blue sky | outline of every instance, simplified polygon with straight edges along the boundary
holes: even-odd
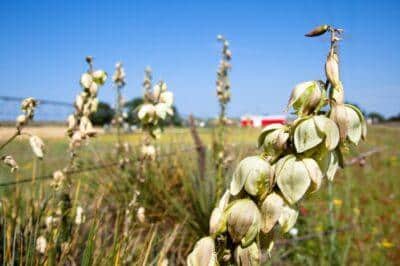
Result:
[[[233,56],[231,77],[232,87],[232,99],[228,112],[233,116],[249,113],[279,114],[283,111],[291,90],[297,82],[324,78],[323,64],[328,50],[329,40],[327,36],[309,40],[302,35],[315,26],[327,23],[345,29],[344,40],[341,44],[342,77],[348,101],[355,102],[368,111],[378,111],[387,116],[400,113],[400,103],[400,1],[349,1],[343,0],[327,1],[182,1],[96,1],[3,1],[0,5],[0,95],[17,96],[27,96],[72,102],[80,88],[78,84],[80,75],[86,68],[84,57],[89,54],[95,56],[95,65],[112,74],[116,60],[124,61],[128,83],[124,93],[128,99],[140,95],[144,67],[149,65],[153,68],[155,79],[164,79],[175,94],[177,107],[184,114],[194,113],[201,116],[212,116],[217,113],[218,107],[215,95],[215,77],[220,54],[220,46],[216,41],[216,35],[221,33],[230,40]],[[99,93],[100,99],[111,103],[115,96],[109,82]]]

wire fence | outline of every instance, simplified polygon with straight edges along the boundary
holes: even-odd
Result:
[[[36,99],[40,102],[35,111],[35,121],[64,121],[67,116],[74,111],[73,104],[67,102],[42,99]],[[0,121],[7,122],[14,122],[16,118],[20,113],[20,105],[24,98],[20,97],[4,96],[0,96]]]
[[[121,165],[121,161],[115,161],[105,164],[96,164],[86,168],[68,171],[64,174],[70,175],[74,175],[87,172],[96,171],[102,169],[113,167]],[[33,178],[27,178],[21,179],[0,183],[0,187],[5,187],[28,183],[35,181],[43,181],[48,180],[53,178],[53,173],[49,173],[44,175]],[[359,163],[357,164],[363,165],[367,157],[371,156],[384,150],[383,148],[374,148],[366,152],[362,153],[357,156],[352,158],[345,162],[345,166],[349,166]],[[163,159],[186,152],[190,151],[194,151],[198,149],[197,145],[161,154],[157,155],[156,159]],[[141,147],[141,145],[137,145],[134,147]]]
[[[72,170],[65,172],[65,174],[70,176],[72,175],[76,175],[81,173],[90,172],[113,167],[122,165],[120,164],[122,163],[118,160],[119,161],[113,161],[109,163],[105,164],[100,164],[92,165],[92,166],[80,169]],[[43,181],[48,180],[53,178],[53,173],[49,173],[44,175],[43,175],[33,178],[26,178],[0,183],[0,187],[5,187],[28,183],[39,181]],[[192,151],[196,149],[196,147],[187,147],[185,148],[161,154],[156,157],[158,159],[164,159],[183,152]],[[137,147],[141,146],[142,145],[137,145]]]

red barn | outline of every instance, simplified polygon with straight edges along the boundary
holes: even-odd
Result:
[[[277,123],[281,124],[285,124],[287,121],[286,117],[281,115],[267,116],[251,115],[248,115],[241,117],[241,126],[244,127],[264,127],[271,124]]]

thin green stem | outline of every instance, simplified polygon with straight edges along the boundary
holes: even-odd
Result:
[[[117,90],[116,109],[116,118],[117,136],[117,140],[119,147],[118,149],[120,150],[121,148],[121,122],[120,120],[122,116],[122,112],[121,107],[122,109],[121,102],[122,97],[121,92],[121,87],[119,86],[117,86]],[[118,152],[119,154],[119,151]]]
[[[18,136],[21,134],[21,130],[20,129],[16,129],[16,132],[6,141],[0,146],[0,152],[3,149],[9,144]]]
[[[331,265],[335,265],[337,264],[336,255],[336,245],[337,247],[336,238],[336,221],[334,207],[334,198],[333,183],[332,181],[328,181],[328,211],[329,227],[331,231],[331,233],[329,236],[329,264]]]

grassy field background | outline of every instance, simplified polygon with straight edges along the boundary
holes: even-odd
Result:
[[[160,156],[152,165],[143,183],[135,182],[135,161],[123,170],[113,167],[77,174],[72,177],[73,183],[74,206],[82,206],[85,210],[87,218],[85,223],[74,236],[77,249],[71,259],[83,258],[89,242],[93,246],[90,259],[93,264],[103,265],[114,262],[143,265],[160,265],[167,258],[171,266],[182,264],[198,238],[207,234],[208,218],[215,202],[212,158],[210,158],[213,133],[212,129],[199,129],[200,135],[208,150],[207,171],[205,180],[200,180],[197,165],[197,156],[189,129],[167,129],[158,144]],[[360,146],[360,153],[379,148],[383,150],[365,159],[365,165],[356,164],[339,171],[335,178],[333,190],[334,220],[336,233],[332,233],[328,212],[329,200],[326,181],[318,193],[314,193],[299,204],[301,214],[297,223],[298,235],[277,235],[277,244],[267,264],[282,265],[398,265],[400,261],[400,203],[399,199],[400,183],[400,127],[373,126],[369,128],[367,141]],[[37,136],[42,136],[46,144],[46,156],[40,161],[34,158],[27,139],[21,139],[7,146],[3,153],[13,155],[20,165],[20,170],[13,176],[5,166],[0,168],[0,183],[25,179],[31,180],[20,185],[0,187],[3,238],[12,237],[16,230],[24,235],[23,227],[5,228],[4,221],[10,218],[23,225],[29,222],[28,213],[51,193],[49,182],[35,179],[64,167],[68,159],[67,142],[60,129],[35,128]],[[228,128],[227,133],[227,142],[233,160],[228,166],[227,183],[236,164],[247,155],[257,154],[256,143],[259,129]],[[84,169],[94,164],[101,165],[115,161],[113,150],[116,140],[115,134],[101,134],[83,149],[79,161],[79,168]],[[125,232],[128,208],[136,189],[141,191],[136,203],[146,209],[146,221],[143,225],[135,222],[132,231]],[[123,140],[131,144],[135,152],[141,140],[141,134],[122,135]],[[11,132],[2,129],[0,142]],[[11,247],[5,245],[3,240],[3,257]],[[358,155],[354,153],[346,155],[348,159]],[[46,259],[36,255],[35,261]]]

